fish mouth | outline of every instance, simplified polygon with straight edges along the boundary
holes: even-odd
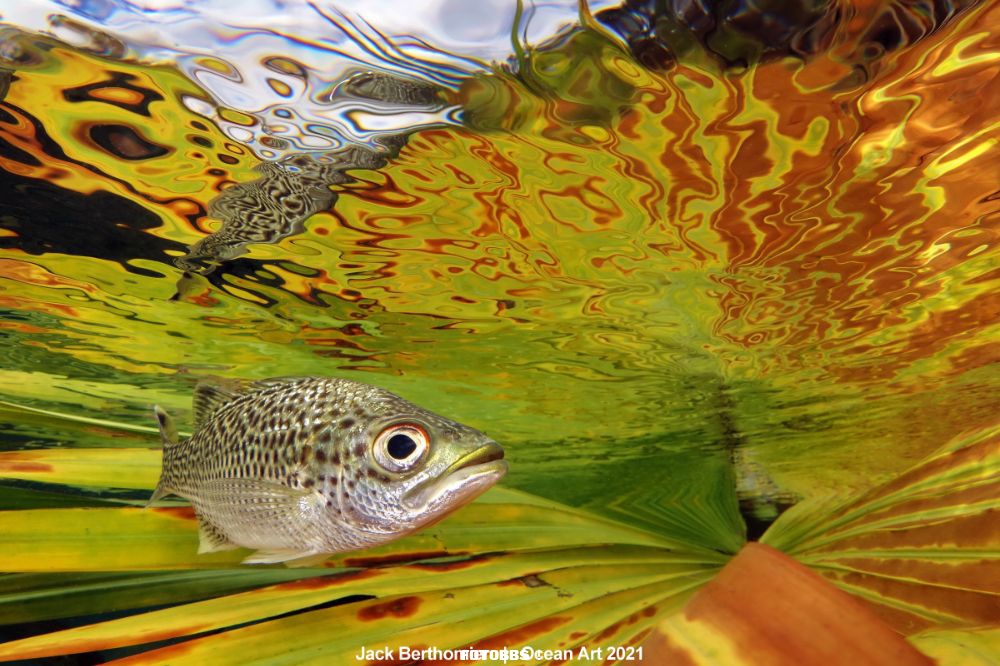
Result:
[[[425,512],[428,520],[451,511],[479,496],[506,474],[508,465],[504,459],[504,449],[498,444],[492,441],[457,460],[451,465],[437,478],[426,481],[410,490],[403,498],[402,503],[410,510]]]

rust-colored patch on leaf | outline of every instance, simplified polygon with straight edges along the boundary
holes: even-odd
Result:
[[[278,587],[283,590],[315,590],[342,585],[355,582],[382,575],[380,571],[370,569],[336,575],[322,576],[302,579],[279,584]]]
[[[604,641],[611,638],[622,629],[630,625],[636,624],[642,617],[649,618],[655,616],[658,610],[655,605],[650,605],[644,609],[634,612],[602,630],[594,639],[598,642]]]
[[[536,573],[531,573],[495,583],[496,587],[522,586],[530,588],[547,587],[552,587],[549,583],[543,579]]]
[[[414,615],[423,601],[419,596],[406,596],[379,603],[372,604],[359,610],[357,614],[358,619],[362,621],[373,621],[383,619],[387,617],[405,618]]]
[[[965,560],[957,558],[951,561],[938,561],[911,556],[896,558],[887,556],[866,558],[845,556],[836,558],[837,567],[846,566],[860,574],[887,575],[898,580],[907,580],[917,584],[940,586],[993,595],[1000,589],[1000,559],[993,557],[985,557]],[[934,552],[929,550],[928,555],[933,556]]]
[[[495,650],[506,648],[515,648],[529,643],[532,639],[549,632],[571,621],[572,617],[560,616],[550,616],[512,629],[508,631],[488,637],[468,646],[470,649]],[[465,662],[450,660],[435,660],[424,662],[424,666],[443,666]]]
[[[500,581],[493,584],[497,587],[522,586],[526,586],[521,577]]]
[[[855,666],[880,666],[884,664],[903,666],[930,666],[934,663],[916,650],[866,606],[855,598],[830,584],[819,575],[786,555],[764,544],[750,543],[711,581],[694,596],[683,611],[687,619],[712,629],[727,640],[752,663],[811,665],[848,664]]]
[[[636,634],[625,643],[628,645],[639,645],[652,633],[653,629],[652,628],[648,628],[641,631]]]
[[[893,601],[903,601],[906,608],[912,608],[915,613],[919,614],[920,609],[926,609],[928,618],[943,615],[952,617],[955,624],[988,625],[1000,623],[1000,602],[993,593],[985,593],[948,586],[923,584],[918,581],[895,580],[890,571],[883,575],[873,575],[851,572],[839,574],[835,577],[850,587],[863,589],[875,594],[874,599],[886,599],[892,607],[898,604]],[[909,623],[903,626],[893,625],[896,630],[905,633],[925,629],[920,623]],[[881,615],[881,604],[870,601],[873,609]],[[895,616],[885,615],[882,620],[889,622]]]
[[[947,487],[942,489],[942,493],[936,495],[920,497],[894,502],[884,509],[870,512],[852,522],[852,526],[880,522],[888,518],[901,517],[917,514],[923,511],[938,509],[945,507],[971,507],[982,504],[988,504],[1000,494],[1000,482],[976,484],[970,487],[960,488]]]
[[[689,652],[671,641],[670,637],[659,631],[653,631],[642,644],[644,660],[652,664],[669,664],[673,666],[699,666],[699,662],[695,660]]]
[[[150,644],[183,636],[190,636],[217,628],[212,625],[201,623],[188,625],[160,631],[146,631],[132,635],[96,638],[87,640],[71,640],[58,644],[54,648],[50,645],[46,646],[35,651],[25,651],[18,654],[19,658],[27,659],[86,653],[133,645]],[[183,642],[147,653],[141,653],[132,657],[141,661],[144,654],[154,654],[158,657],[165,652],[177,648],[177,653],[187,652],[188,648],[187,642]]]
[[[834,542],[824,548],[817,548],[814,552],[823,552],[873,548],[880,549],[959,546],[966,548],[987,548],[998,544],[1000,540],[996,527],[1000,522],[1000,516],[996,509],[985,509],[980,512],[954,516],[947,520],[922,520],[920,514],[916,514],[911,524],[897,525],[892,529],[873,530]],[[1000,496],[1000,483],[992,490]],[[925,510],[933,509],[935,505],[920,507]],[[948,508],[939,504],[937,508]]]
[[[921,616],[902,608],[895,608],[887,605],[875,603],[869,600],[860,600],[869,607],[887,624],[905,636],[911,636],[920,632],[940,627],[939,623],[931,620],[924,616]]]
[[[620,620],[607,627],[595,636],[595,641],[600,642],[604,641],[615,635],[625,624],[625,620]]]
[[[15,460],[6,461],[0,459],[0,474],[7,472],[18,473],[16,472],[26,473],[52,473],[53,467],[49,464],[34,462],[23,462]]]
[[[491,554],[480,554],[459,560],[454,560],[443,562],[425,562],[408,565],[409,568],[435,572],[451,571],[469,568],[486,563],[495,559],[495,555]]]
[[[192,521],[197,519],[193,506],[181,506],[179,507],[154,507],[150,510],[158,514],[166,515],[173,518],[181,520],[190,520]]]
[[[366,568],[416,562],[420,560],[467,555],[469,551],[455,551],[440,550],[436,551],[418,551],[377,556],[351,557],[343,560],[344,566]]]

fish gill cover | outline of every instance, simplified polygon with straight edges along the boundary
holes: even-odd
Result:
[[[987,2],[701,2],[277,3],[252,3],[0,2],[0,306],[4,307],[0,466],[0,611],[5,660],[75,654],[81,663],[112,660],[348,661],[363,645],[550,649],[644,647],[646,662],[785,663],[910,662],[987,663],[1000,652],[997,557],[998,236],[998,6]],[[505,447],[511,470],[500,486],[438,525],[383,547],[335,556],[320,569],[240,568],[247,551],[197,554],[197,523],[184,502],[143,511],[161,465],[151,406],[159,403],[192,430],[191,396],[198,381],[318,374],[372,383],[486,433]],[[765,596],[797,605],[799,613],[730,612]],[[618,658],[576,651],[573,663]]]

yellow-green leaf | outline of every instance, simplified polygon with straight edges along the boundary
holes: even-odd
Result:
[[[922,652],[935,660],[938,666],[995,666],[1000,660],[1000,628],[995,626],[966,630],[940,630],[924,632],[909,637],[909,641]]]
[[[677,574],[656,565],[625,565],[610,567],[574,567],[545,572],[526,581],[519,579],[469,587],[403,594],[295,615],[201,638],[141,654],[122,663],[166,663],[181,658],[191,663],[220,664],[253,659],[275,665],[314,663],[352,663],[362,645],[398,650],[402,646],[414,647],[456,648],[494,638],[498,644],[513,648],[571,624],[581,614],[593,609],[588,603],[602,598],[613,608],[616,592],[644,589],[649,604],[690,589],[699,582],[699,578],[676,580]]]
[[[908,634],[929,628],[985,625],[1000,622],[1000,489],[1000,431],[995,428],[964,435],[895,479],[851,501],[835,500],[796,506],[773,524],[761,540],[794,556],[846,590],[868,601],[898,630]]]
[[[121,448],[93,449],[68,449],[43,449],[0,452],[0,478],[24,480],[71,485],[107,488],[152,489],[157,482],[160,469],[161,451],[154,449]]]
[[[452,590],[503,581],[528,587],[553,585],[542,572],[574,569],[613,577],[622,572],[645,572],[651,582],[669,581],[672,592],[679,594],[691,589],[710,577],[718,567],[716,563],[694,562],[689,555],[676,555],[662,549],[631,546],[596,547],[535,552],[487,554],[454,560],[400,565],[376,569],[332,571],[330,575],[279,584],[242,593],[33,637],[0,646],[0,659],[13,656],[36,657],[105,649],[191,635],[238,625],[316,606],[354,595],[392,596],[402,590],[409,594],[438,590]]]
[[[135,572],[77,572],[57,574],[21,573],[0,575],[0,625],[31,622],[50,619],[98,615],[112,608],[116,611],[168,604],[176,604],[234,593],[263,586],[315,576],[315,570],[243,567],[230,569]]]

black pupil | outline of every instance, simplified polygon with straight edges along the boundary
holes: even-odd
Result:
[[[391,457],[397,460],[402,460],[407,458],[416,450],[417,446],[416,442],[408,435],[404,434],[395,434],[388,440],[387,447],[387,451]]]

